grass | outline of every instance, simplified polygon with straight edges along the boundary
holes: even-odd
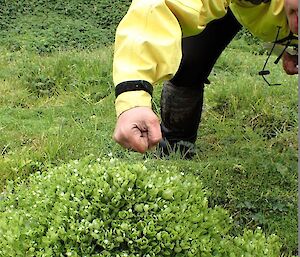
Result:
[[[0,121],[2,134],[0,138],[2,158],[0,160],[1,187],[3,188],[5,180],[14,178],[18,176],[23,176],[52,164],[56,165],[70,159],[79,158],[89,154],[101,155],[106,144],[111,141],[114,120],[113,101],[108,73],[110,58],[109,52],[95,51],[91,53],[76,52],[60,53],[53,56],[41,57],[31,53],[6,53],[1,61],[1,73]],[[109,146],[104,149],[107,153],[111,151]],[[51,89],[47,81],[53,81]]]
[[[197,142],[197,156],[191,161],[180,160],[176,154],[168,160],[158,160],[153,153],[142,155],[126,151],[111,140],[115,122],[114,97],[111,76],[112,52],[110,48],[82,51],[71,50],[44,55],[38,55],[26,50],[14,52],[2,48],[0,59],[0,189],[5,190],[6,183],[19,177],[26,179],[28,174],[40,171],[46,172],[49,166],[56,166],[74,159],[79,159],[91,154],[98,158],[105,158],[112,155],[130,162],[145,160],[154,165],[176,165],[183,171],[199,175],[209,195],[209,206],[220,205],[229,211],[234,219],[232,234],[239,234],[246,228],[261,226],[266,234],[276,233],[283,241],[282,256],[291,256],[297,252],[297,84],[296,77],[289,77],[283,74],[279,65],[270,64],[272,74],[270,80],[283,83],[281,87],[268,87],[257,74],[263,65],[266,55],[259,55],[250,51],[251,47],[240,40],[232,43],[221,56],[210,77],[211,83],[205,90],[205,108]],[[159,110],[159,98],[161,86],[155,88],[154,102]]]
[[[270,67],[273,74],[271,81],[283,83],[281,87],[268,87],[257,74],[261,67],[266,56],[253,55],[238,49],[233,46],[224,53],[215,68],[216,76],[211,77],[212,84],[207,90],[206,112],[204,112],[203,126],[200,130],[198,144],[200,149],[199,160],[204,161],[209,167],[204,173],[201,169],[199,174],[211,190],[210,204],[223,204],[234,216],[237,228],[242,229],[245,225],[251,227],[260,226],[269,233],[275,232],[284,240],[287,253],[297,248],[297,150],[298,107],[297,88],[297,77],[287,77],[279,67]]]

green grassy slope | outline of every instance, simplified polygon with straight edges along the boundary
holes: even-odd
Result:
[[[260,225],[267,233],[276,233],[281,237],[285,245],[284,252],[290,253],[297,248],[297,87],[296,78],[285,76],[276,66],[276,78],[285,84],[280,87],[267,87],[255,73],[266,56],[257,56],[238,48],[233,46],[224,52],[210,78],[212,83],[206,90],[206,101],[202,125],[199,131],[197,156],[191,161],[182,161],[175,155],[169,160],[156,160],[156,155],[150,153],[145,157],[155,165],[162,162],[166,165],[178,165],[183,171],[198,174],[209,192],[209,202],[211,206],[220,205],[229,210],[235,221],[234,233],[239,233],[246,227],[254,228]],[[1,71],[0,117],[1,131],[0,140],[2,157],[0,161],[1,187],[5,187],[6,179],[24,177],[33,172],[46,170],[50,166],[55,166],[73,159],[78,159],[91,154],[98,158],[113,156],[130,161],[139,161],[145,159],[142,155],[125,151],[111,140],[115,119],[110,73],[111,65],[111,52],[107,49],[99,49],[91,52],[73,51],[54,54],[42,57],[32,53],[14,53],[3,50],[0,61]],[[159,106],[160,85],[155,89],[155,103]],[[54,89],[49,91],[49,80]]]

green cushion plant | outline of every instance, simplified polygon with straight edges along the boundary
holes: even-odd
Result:
[[[132,164],[124,163],[115,159],[93,161],[89,158],[79,161],[73,161],[65,165],[51,169],[47,172],[32,175],[27,182],[13,182],[9,183],[6,191],[1,195],[0,206],[0,256],[137,256],[218,256],[223,257],[258,256],[279,257],[280,244],[277,237],[273,235],[266,237],[259,228],[255,232],[249,231],[238,237],[230,237],[231,219],[224,209],[217,207],[209,208],[201,182],[194,175],[181,173],[176,168],[159,165],[154,166],[149,163]]]

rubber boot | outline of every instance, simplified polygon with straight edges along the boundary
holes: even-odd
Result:
[[[161,127],[163,139],[158,146],[162,156],[167,156],[172,152],[180,152],[182,158],[189,159],[195,155],[195,142],[197,138],[197,133],[201,117],[203,102],[203,98],[204,84],[196,87],[178,87],[174,85],[169,81],[164,83],[161,98]]]

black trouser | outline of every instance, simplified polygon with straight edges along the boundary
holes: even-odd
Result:
[[[165,83],[163,89],[161,97],[161,112],[162,124],[161,124],[163,136],[172,144],[182,140],[194,143],[196,139],[202,111],[204,84],[208,81],[207,79],[215,63],[222,52],[242,27],[235,18],[230,10],[227,14],[222,18],[209,23],[203,32],[195,36],[182,39],[182,58],[180,66],[174,77],[169,81]]]

